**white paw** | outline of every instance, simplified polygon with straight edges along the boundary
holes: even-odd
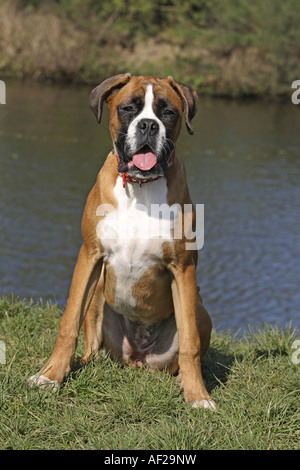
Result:
[[[52,389],[52,392],[56,392],[58,390],[59,386],[58,382],[55,380],[51,380],[43,375],[32,375],[28,380],[28,386],[32,388],[33,386],[37,386],[42,389]]]
[[[212,400],[203,400],[201,401],[196,401],[192,402],[192,407],[195,408],[206,408],[214,410],[218,409],[216,403]]]

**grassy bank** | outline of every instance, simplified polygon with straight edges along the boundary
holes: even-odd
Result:
[[[5,297],[0,299],[0,338],[6,344],[6,364],[0,364],[0,449],[147,449],[151,450],[246,449],[299,449],[300,440],[299,421],[299,367],[291,362],[291,346],[295,336],[291,329],[281,330],[267,326],[263,329],[253,332],[243,339],[236,339],[228,333],[213,333],[211,348],[203,363],[203,373],[212,397],[219,405],[218,411],[196,410],[185,404],[173,377],[163,373],[152,374],[117,364],[104,356],[80,370],[74,371],[56,395],[46,391],[28,389],[25,384],[26,378],[38,370],[50,353],[56,336],[61,311],[55,305],[34,305],[27,302]],[[83,346],[81,337],[78,354],[82,353]]]
[[[263,0],[224,2],[217,0],[139,0],[102,0],[0,0],[0,74],[44,81],[64,81],[93,84],[116,73],[130,71],[134,74],[174,75],[177,79],[190,84],[203,94],[234,97],[249,96],[270,97],[291,95],[291,83],[300,77],[300,11],[297,0]]]

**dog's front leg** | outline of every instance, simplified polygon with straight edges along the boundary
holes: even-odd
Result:
[[[193,407],[204,407],[216,409],[216,405],[210,397],[207,391],[202,377],[201,368],[201,359],[200,355],[201,351],[200,334],[197,324],[197,320],[199,301],[194,263],[183,268],[177,267],[171,271],[174,277],[172,284],[172,291],[175,313],[176,323],[179,339],[179,365],[182,385],[184,390],[184,396],[186,401],[192,404]]]
[[[58,335],[53,352],[47,363],[37,375],[30,377],[29,382],[30,385],[35,384],[44,388],[49,387],[57,388],[57,385],[63,381],[70,371],[71,364],[75,353],[79,332],[86,313],[95,290],[101,272],[102,264],[102,259],[99,253],[95,254],[91,254],[85,244],[81,248],[73,276],[69,297],[64,315],[61,320]]]

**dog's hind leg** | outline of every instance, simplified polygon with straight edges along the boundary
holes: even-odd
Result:
[[[88,310],[83,324],[84,337],[85,351],[81,362],[85,362],[93,357],[97,357],[99,349],[100,349],[103,341],[103,334],[102,330],[104,302],[105,302],[103,290],[104,284],[104,271],[103,269],[99,280],[93,297]]]
[[[212,322],[210,316],[205,308],[203,304],[202,299],[200,294],[198,294],[197,318],[197,327],[199,332],[200,338],[201,349],[200,350],[200,360],[205,355],[209,347],[212,327]]]

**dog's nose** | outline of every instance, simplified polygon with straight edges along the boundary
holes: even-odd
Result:
[[[150,119],[146,119],[146,118],[140,120],[137,125],[138,128],[143,135],[145,135],[148,133],[149,136],[152,136],[158,133],[159,129],[159,125],[157,121]]]

